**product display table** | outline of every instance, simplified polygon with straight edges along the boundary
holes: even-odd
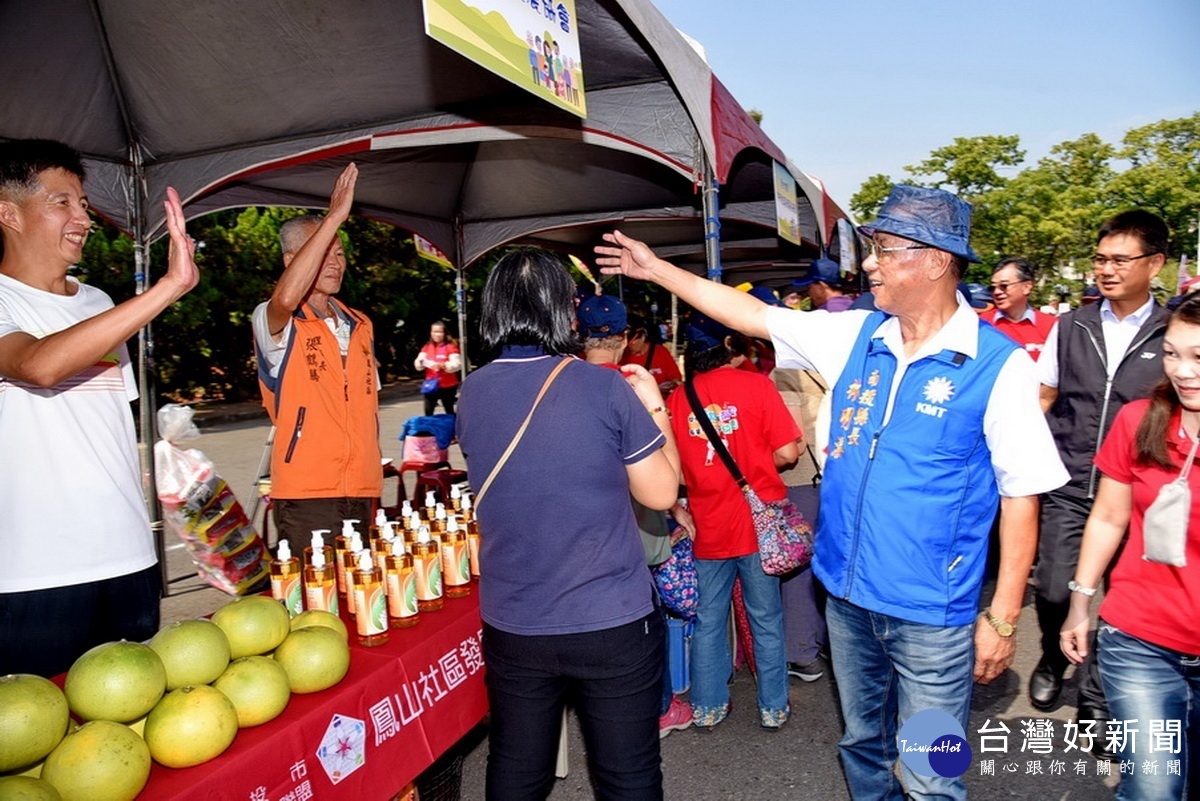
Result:
[[[168,769],[156,764],[139,799],[236,799],[240,801],[303,801],[307,799],[390,799],[484,718],[487,708],[480,637],[481,625],[476,594],[464,599],[446,599],[444,609],[421,614],[419,625],[406,629],[391,629],[389,642],[380,647],[362,648],[351,633],[351,669],[339,685],[317,694],[293,695],[283,715],[262,726],[240,730],[232,747],[214,760],[189,769]]]

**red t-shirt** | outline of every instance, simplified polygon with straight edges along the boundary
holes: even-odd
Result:
[[[1136,463],[1135,432],[1149,404],[1149,400],[1137,400],[1122,407],[1094,462],[1106,476],[1132,487],[1132,508],[1128,538],[1110,578],[1110,587],[1098,613],[1105,621],[1127,633],[1151,643],[1192,655],[1200,655],[1200,533],[1200,465],[1194,465],[1187,482],[1194,497],[1190,512],[1186,549],[1187,566],[1179,567],[1148,561],[1142,558],[1144,550],[1143,525],[1145,511],[1154,501],[1161,486],[1177,479],[1192,444],[1180,434],[1180,419],[1177,413],[1168,426],[1169,446],[1179,467],[1170,470]]]
[[[984,319],[990,322],[1000,331],[1023,347],[1036,362],[1046,341],[1056,321],[1055,317],[1031,309],[1033,320],[1024,319],[1016,322],[1011,321],[1000,311],[991,311],[984,314]]]
[[[714,425],[752,489],[765,501],[783,500],[787,490],[773,462],[773,452],[800,438],[800,431],[773,383],[765,376],[723,366],[695,377],[696,390]],[[691,510],[698,528],[693,548],[697,558],[720,559],[744,556],[757,550],[757,540],[747,502],[719,455],[711,451],[701,425],[694,420],[686,392],[682,388],[669,396],[667,404],[680,455]]]
[[[436,362],[444,364],[448,361],[450,356],[461,354],[457,344],[446,342],[439,344],[428,342],[422,347],[421,352],[427,362]],[[437,376],[440,387],[445,388],[456,386],[460,381],[457,373],[443,370],[437,371],[425,368],[425,378],[427,379]]]
[[[667,348],[662,345],[656,344],[652,346],[651,363],[647,365],[647,354],[636,356],[626,350],[620,361],[620,365],[635,364],[646,368],[660,385],[669,381],[682,382],[681,373],[677,364]]]

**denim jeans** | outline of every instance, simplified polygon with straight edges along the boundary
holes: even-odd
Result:
[[[727,638],[728,622],[735,576],[741,579],[745,604],[754,640],[754,654],[757,667],[757,700],[760,711],[777,713],[788,709],[788,681],[783,640],[783,626],[779,579],[763,572],[759,554],[755,552],[747,556],[718,560],[696,559],[699,600],[696,625],[692,640],[691,688],[689,697],[697,717],[727,705],[729,701],[728,681],[731,673],[732,659]]]
[[[1128,738],[1117,738],[1113,744],[1120,760],[1132,760],[1136,768],[1132,773],[1122,773],[1116,797],[1120,799],[1188,799],[1200,791],[1200,657],[1188,655],[1141,640],[1101,621],[1098,636],[1101,643],[1100,670],[1112,723],[1124,722],[1126,731],[1135,732]],[[1153,735],[1150,728],[1154,721],[1177,722],[1181,730],[1180,737],[1173,743],[1167,734]],[[1172,760],[1180,760],[1178,775],[1172,775],[1167,763]],[[1157,763],[1154,773],[1143,772],[1143,763]]]
[[[869,611],[831,595],[826,610],[832,660],[846,730],[838,746],[852,798],[902,801],[906,797],[892,770],[899,756],[898,734],[900,726],[913,714],[929,709],[941,709],[955,717],[967,731],[973,683],[974,657],[974,625],[943,627],[920,624]],[[966,799],[966,788],[961,778],[928,777],[915,774],[902,763],[901,772],[911,799]]]
[[[576,634],[535,636],[514,635],[484,624],[483,649],[487,669],[485,678],[491,710],[486,785],[487,801],[521,801],[547,798],[553,786],[555,758],[564,704],[572,702],[581,724],[596,798],[629,801],[662,801],[662,785],[658,724],[665,642],[662,614],[657,609],[642,619],[614,628]]]

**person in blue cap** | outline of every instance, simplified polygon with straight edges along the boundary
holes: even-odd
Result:
[[[621,371],[620,362],[627,344],[629,323],[625,305],[616,297],[601,294],[587,296],[579,304],[576,310],[579,333],[583,339],[582,357],[590,364]],[[671,558],[671,538],[666,517],[662,511],[651,509],[631,498],[637,524],[642,540],[648,566],[653,567]],[[689,703],[673,693],[669,652],[663,674],[663,687],[659,712],[659,738],[691,726],[693,714]]]
[[[978,260],[969,243],[971,205],[944,190],[898,185],[893,187],[876,220],[860,229],[870,252],[863,265],[878,311],[800,312],[773,307],[661,261],[645,244],[612,231],[596,249],[603,272],[656,282],[699,310],[744,333],[773,339],[779,366],[817,370],[832,389],[832,413],[812,570],[829,594],[826,614],[833,665],[846,729],[839,745],[849,791],[854,798],[966,798],[962,776],[941,776],[905,754],[898,779],[894,769],[908,720],[934,710],[964,738],[974,682],[990,683],[1013,663],[1016,627],[1037,542],[1038,495],[1062,485],[1067,478],[1038,403],[1038,375],[1028,354],[980,318],[955,289],[967,263]],[[990,528],[1000,506],[1000,568],[990,604],[979,614]]]
[[[834,312],[844,311],[852,306],[853,299],[841,292],[841,277],[839,264],[830,259],[821,257],[813,260],[805,272],[792,282],[791,286],[797,290],[807,294],[812,303],[813,309]]]

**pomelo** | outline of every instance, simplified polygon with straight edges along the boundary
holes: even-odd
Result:
[[[251,656],[234,660],[220,677],[213,683],[214,687],[227,695],[236,708],[239,728],[253,727],[272,720],[284,711],[290,699],[290,682],[286,671],[282,665],[271,658],[263,656]]]
[[[313,626],[324,626],[337,631],[348,641],[349,633],[345,624],[338,615],[325,610],[314,609],[305,611],[291,619],[290,625],[291,631]]]
[[[276,648],[290,632],[290,616],[281,603],[266,596],[256,595],[236,599],[217,610],[211,620],[223,630],[229,641],[231,659],[266,653]]]
[[[311,626],[292,632],[276,650],[273,658],[286,669],[292,692],[299,694],[317,692],[333,686],[344,678],[349,669],[350,661],[349,646],[338,632],[323,626]]]
[[[41,778],[56,788],[65,801],[84,799],[91,801],[131,801],[139,794],[149,778],[151,763],[149,750],[141,738],[125,725],[111,721],[95,720],[83,724],[72,731],[46,759]]]
[[[62,801],[62,796],[51,784],[39,778],[24,776],[6,776],[0,778],[0,801]]]
[[[224,752],[234,741],[238,729],[237,712],[232,702],[218,689],[205,685],[180,688],[167,693],[148,715],[144,732],[145,741],[154,760],[165,766],[175,768],[191,767],[212,759]]]
[[[42,677],[29,674],[14,674],[0,677],[0,773],[8,773],[26,768],[41,760],[54,749],[66,734],[69,721],[69,711],[66,697],[54,683]]]
[[[158,654],[147,646],[122,640],[96,646],[79,657],[69,670],[65,682],[64,691],[72,713],[82,720],[107,720],[123,723],[135,720],[148,712],[162,696],[166,686],[166,670]]]
[[[163,628],[147,643],[162,659],[166,672],[166,691],[189,685],[209,684],[222,674],[230,661],[230,645],[225,633],[220,627],[208,620],[191,619],[178,621]]]

